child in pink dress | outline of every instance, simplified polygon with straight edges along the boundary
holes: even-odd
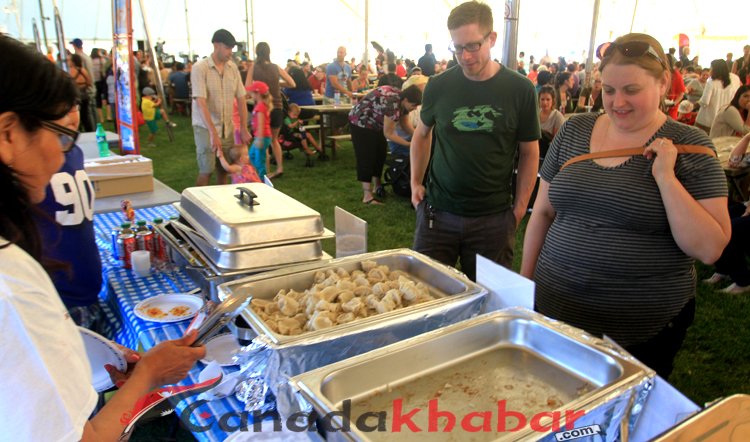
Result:
[[[222,165],[230,174],[232,184],[257,183],[263,182],[260,178],[256,170],[250,162],[248,151],[248,147],[243,145],[237,145],[229,149],[229,157],[233,164],[229,164],[224,157],[221,149],[217,149],[217,155]]]

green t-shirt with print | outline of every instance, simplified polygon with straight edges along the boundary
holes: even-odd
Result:
[[[541,137],[537,95],[532,81],[503,66],[496,75],[486,81],[473,81],[466,78],[460,66],[456,66],[430,79],[425,88],[420,118],[425,125],[434,126],[435,148],[428,179],[426,200],[432,207],[462,216],[483,216],[505,211],[512,207],[511,183],[514,159],[520,142],[538,141]]]
[[[291,118],[287,116],[284,120],[284,126],[285,124],[288,128],[290,126],[289,125],[297,122],[299,118],[291,119]],[[297,133],[301,130],[299,130],[299,126],[297,126],[293,128],[290,128],[290,132],[293,133]]]

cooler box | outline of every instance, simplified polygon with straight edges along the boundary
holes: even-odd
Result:
[[[154,191],[152,160],[139,155],[129,155],[127,156],[114,156],[88,159],[84,160],[84,167],[94,188],[97,198],[151,191]]]

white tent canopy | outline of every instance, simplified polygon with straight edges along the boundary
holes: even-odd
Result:
[[[347,46],[349,55],[361,59],[364,49],[364,0],[320,0],[315,2],[296,0],[254,0],[255,42],[266,41],[271,44],[273,61],[282,63],[296,52],[308,52],[315,64],[333,60],[338,46]],[[723,58],[728,51],[740,56],[742,47],[747,41],[747,33],[740,19],[728,19],[725,11],[737,6],[727,0],[698,0],[676,4],[666,1],[640,0],[633,28],[634,32],[646,32],[657,38],[665,48],[677,45],[676,35],[683,32],[691,39],[692,55],[700,54],[701,64],[706,65],[714,58]],[[369,37],[398,54],[414,58],[422,56],[424,43],[432,43],[438,59],[451,57],[447,48],[450,38],[445,25],[451,8],[464,0],[435,0],[409,1],[371,0]],[[518,49],[539,59],[548,50],[551,56],[563,56],[570,60],[580,60],[582,51],[588,48],[594,0],[521,0]],[[245,0],[187,0],[193,51],[203,56],[211,52],[210,38],[215,30],[222,27],[231,31],[239,41],[246,41]],[[110,1],[56,0],[64,22],[66,39],[81,38],[87,51],[94,47],[111,48],[111,5]],[[153,39],[166,42],[165,51],[174,54],[188,50],[184,0],[147,0],[146,6]],[[11,36],[33,42],[32,19],[40,26],[39,0],[0,0],[6,11],[0,9],[0,23]],[[604,1],[602,1],[596,44],[609,41],[630,30],[636,0]],[[494,12],[495,28],[501,36],[492,56],[500,59],[505,1],[489,0]],[[133,1],[134,40],[142,40],[144,35],[138,1]],[[52,0],[42,0],[46,17],[53,17]],[[46,21],[49,44],[54,42],[54,24]],[[716,8],[716,2],[726,3],[727,8]],[[14,8],[17,12],[22,29],[18,28]]]

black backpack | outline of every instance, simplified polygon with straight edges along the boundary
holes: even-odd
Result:
[[[410,183],[411,179],[410,172],[410,156],[399,156],[397,155],[386,160],[387,169],[384,172],[385,181],[384,185],[391,185],[394,193],[397,195],[407,198],[411,198],[411,188]]]

